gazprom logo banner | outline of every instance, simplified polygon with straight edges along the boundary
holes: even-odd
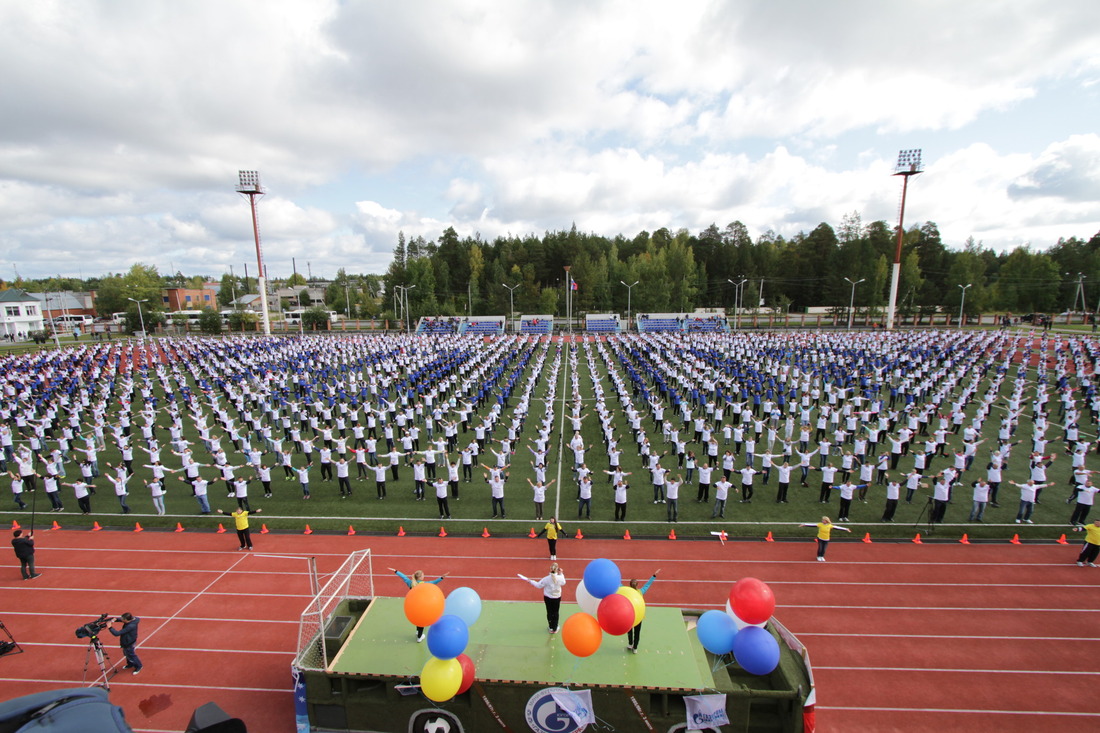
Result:
[[[590,690],[562,692],[553,691],[551,695],[556,704],[566,712],[576,723],[582,727],[596,722],[593,709]]]
[[[713,694],[711,695],[688,696],[684,697],[686,705],[687,715],[686,730],[703,730],[709,728],[716,728],[730,723],[725,710],[726,694]]]
[[[567,711],[556,702],[555,695],[563,693],[568,696],[573,695],[572,691],[558,687],[540,690],[532,695],[529,699],[525,709],[525,717],[529,726],[534,733],[581,733],[588,725],[578,723]],[[590,696],[586,709],[591,710]]]

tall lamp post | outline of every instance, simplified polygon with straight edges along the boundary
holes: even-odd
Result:
[[[142,333],[142,339],[144,339],[146,330],[145,329],[141,305],[141,303],[148,302],[148,299],[141,299],[127,298],[128,300],[137,304],[139,315],[139,321]]]
[[[866,277],[859,280],[853,281],[847,277],[843,278],[851,284],[851,294],[847,325],[847,330],[851,330],[853,321],[854,299],[855,286],[865,281]]]
[[[957,285],[961,290],[961,298],[959,312],[958,326],[961,330],[963,323],[965,299],[967,289],[972,286],[972,282],[966,285]]]
[[[502,283],[502,286],[508,289],[510,294],[510,319],[512,322],[512,331],[515,332],[514,315],[514,289],[518,288],[520,284],[517,284],[512,286]]]
[[[409,290],[417,288],[418,287],[415,284],[404,287],[405,312],[406,326],[406,334],[410,331],[411,326],[410,309],[410,303],[408,295]]]
[[[264,335],[271,336],[271,331],[269,307],[267,296],[266,279],[266,269],[264,265],[258,225],[258,219],[256,199],[263,196],[265,192],[260,183],[258,171],[247,171],[241,170],[239,174],[239,184],[235,190],[249,199],[253,225],[258,271],[258,287],[261,298],[261,310],[263,323]]]
[[[743,286],[747,281],[747,277],[737,282],[727,278],[728,283],[735,285],[735,302],[734,306],[735,310],[735,329],[740,331],[740,312],[741,294],[743,291]]]
[[[632,292],[632,288],[641,281],[636,280],[634,283],[628,284],[621,280],[620,283],[627,287],[628,291],[628,332],[630,329],[630,325],[632,322],[631,298]]]
[[[895,256],[893,267],[888,305],[886,329],[891,331],[894,326],[895,310],[898,290],[900,279],[902,247],[904,232],[903,225],[908,181],[910,177],[921,173],[921,149],[901,150],[893,175],[903,177],[903,189],[900,207]]]

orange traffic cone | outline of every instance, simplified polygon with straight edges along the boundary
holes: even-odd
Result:
[[[918,532],[913,539],[912,542],[916,544],[923,544],[921,540],[921,536]]]
[[[266,524],[262,524],[260,532],[261,534],[265,534],[269,533],[269,529],[266,526]]]
[[[21,529],[21,527],[17,520],[13,520],[12,525],[12,531],[16,530]]]
[[[438,536],[439,537],[443,538],[448,536],[443,526],[441,526]]]
[[[765,540],[767,542],[774,542],[773,534],[770,530],[766,535]]]
[[[967,532],[962,537],[959,542],[963,544],[969,545],[970,543]]]
[[[864,534],[865,535],[862,540],[863,543],[868,543],[868,544],[872,543],[872,540],[869,532]]]
[[[356,533],[352,525],[349,525],[347,534],[349,535],[347,536],[354,536]]]
[[[674,529],[671,529],[668,538],[670,540],[676,540],[677,538]]]
[[[135,525],[134,532],[139,532],[143,531],[143,529],[140,524],[136,522]]]
[[[489,538],[490,534],[486,526],[485,528],[484,526],[482,536],[484,538]]]
[[[528,538],[535,538],[538,536],[537,535],[533,527],[532,527],[529,532]]]
[[[177,526],[176,527],[175,532],[181,532],[185,531],[184,528],[181,523],[177,522]]]
[[[53,521],[53,527],[52,525],[51,530],[58,530],[62,529],[62,528],[56,520]]]
[[[399,529],[397,535],[399,537],[404,537],[406,533],[405,532],[403,528],[403,526],[399,526]]]
[[[1020,545],[1021,543],[1018,534],[1014,534],[1010,542],[1012,544]]]
[[[102,528],[97,521],[94,521],[93,524],[92,531],[100,531]]]
[[[221,534],[221,533],[225,533],[226,531],[222,523],[219,523],[218,526],[216,533]]]
[[[579,527],[574,537],[576,539],[583,539],[584,537],[580,528]]]
[[[626,530],[623,537],[624,540],[632,540],[629,530]]]
[[[311,535],[313,532],[309,525],[310,524],[306,524],[304,529],[303,534],[307,535]]]
[[[1057,541],[1058,544],[1067,545],[1068,543],[1066,537],[1067,536],[1063,533]]]
[[[719,538],[723,545],[725,543],[728,537],[727,533],[723,530],[721,532],[720,530]]]

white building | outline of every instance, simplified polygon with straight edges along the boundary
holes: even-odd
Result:
[[[11,288],[0,292],[0,336],[7,338],[25,339],[30,332],[44,329],[44,323],[40,304],[38,300],[21,289]]]

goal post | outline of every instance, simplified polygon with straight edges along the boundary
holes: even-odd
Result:
[[[374,597],[372,560],[371,549],[364,549],[352,553],[310,601],[300,617],[297,651],[295,666],[303,670],[324,671],[330,661],[327,638],[330,634],[327,626],[334,621],[334,617],[341,603],[351,600],[368,600]]]

